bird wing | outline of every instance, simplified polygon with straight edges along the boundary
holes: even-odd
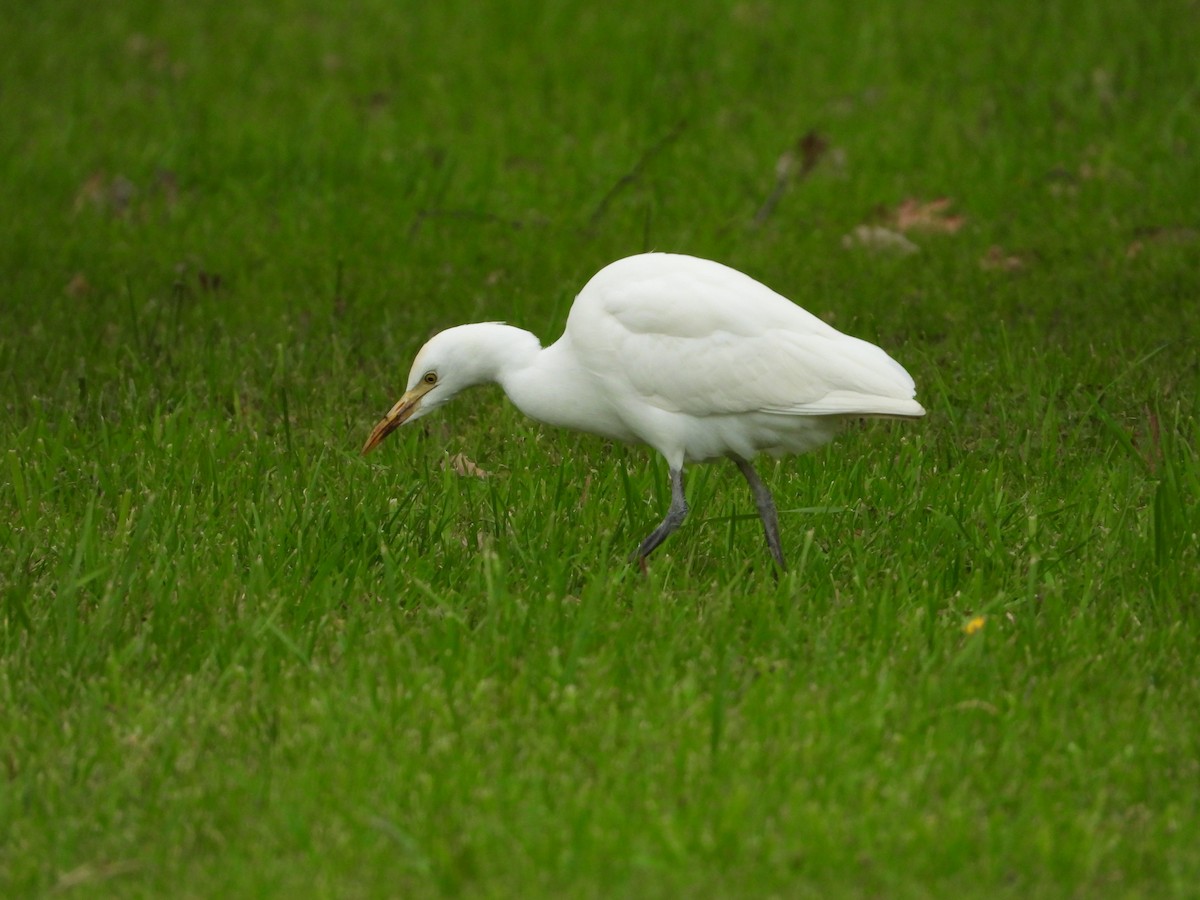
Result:
[[[914,399],[915,385],[903,367],[875,345],[843,334],[750,277],[715,262],[667,254],[648,254],[617,262],[598,273],[581,292],[572,308],[567,330],[580,363],[618,396],[632,396],[663,410],[699,416],[755,412],[801,415],[863,414],[919,415],[924,411]]]

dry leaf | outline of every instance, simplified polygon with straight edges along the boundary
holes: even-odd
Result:
[[[1016,271],[1024,268],[1025,262],[1020,256],[1008,253],[998,245],[991,245],[979,262],[982,269],[995,271]]]
[[[133,182],[121,175],[117,175],[107,184],[106,197],[110,211],[116,215],[121,215],[128,209],[131,202],[137,194],[138,190]]]
[[[154,174],[154,187],[161,196],[168,210],[172,209],[177,203],[179,195],[179,186],[177,177],[173,171],[159,167]]]
[[[490,473],[480,467],[473,461],[468,458],[465,454],[460,452],[448,458],[445,464],[449,466],[455,473],[462,477],[485,478],[489,477]]]
[[[824,136],[814,130],[810,130],[801,139],[797,146],[801,158],[800,176],[805,176],[816,166],[829,149],[829,142]]]
[[[754,217],[754,225],[760,226],[771,216],[784,194],[790,182],[795,178],[803,179],[807,177],[828,151],[830,145],[827,139],[814,129],[804,134],[797,142],[794,147],[784,152],[776,162],[774,187]]]
[[[109,178],[104,172],[96,172],[88,177],[77,192],[74,203],[74,212],[78,213],[88,205],[116,216],[122,216],[128,211],[130,204],[138,192],[136,185],[126,177],[119,175]]]
[[[78,214],[86,205],[102,205],[105,191],[106,177],[103,172],[97,172],[90,175],[80,187],[76,195],[74,203],[74,211]]]
[[[1200,238],[1200,230],[1185,227],[1152,227],[1140,228],[1135,231],[1135,238],[1128,246],[1126,250],[1126,257],[1131,259],[1137,256],[1149,245],[1185,245],[1197,242]]]
[[[136,216],[144,218],[150,210],[149,205],[152,200],[160,200],[168,213],[178,202],[180,192],[177,177],[171,170],[157,169],[148,187],[143,192],[133,181],[122,175],[109,176],[103,171],[92,172],[79,188],[74,199],[73,210],[76,214],[89,207],[116,217]]]
[[[203,291],[211,293],[219,292],[223,286],[224,280],[222,276],[218,273],[211,273],[202,269],[197,272],[197,279],[200,286]]]
[[[919,247],[902,234],[882,226],[860,225],[842,238],[842,246],[848,249],[864,249],[875,252],[883,252],[910,255],[919,252]]]
[[[954,204],[950,198],[943,197],[927,202],[922,202],[914,198],[905,199],[894,211],[890,220],[894,227],[903,232],[913,230],[954,234],[965,224],[965,216],[948,214],[949,208]]]
[[[64,289],[67,295],[73,298],[78,299],[87,295],[91,290],[91,286],[86,277],[82,272],[77,272],[72,277]]]

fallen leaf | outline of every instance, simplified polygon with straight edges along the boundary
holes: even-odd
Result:
[[[77,191],[74,203],[74,210],[77,214],[86,206],[91,205],[102,206],[106,181],[105,173],[95,172],[86,179]]]
[[[1171,245],[1182,246],[1200,241],[1200,230],[1182,226],[1180,227],[1145,227],[1134,230],[1135,238],[1128,246],[1126,250],[1126,257],[1131,259],[1137,256],[1149,245]]]
[[[73,209],[77,213],[87,206],[91,206],[118,216],[124,215],[137,193],[137,187],[126,177],[119,175],[109,178],[104,172],[96,172],[89,176],[77,192]]]
[[[125,212],[138,191],[136,185],[124,176],[118,175],[109,182],[107,190],[107,200],[111,211],[115,214],[119,215]]]
[[[993,271],[1016,271],[1025,267],[1025,261],[1018,255],[1009,253],[998,245],[991,245],[979,262],[982,269]]]
[[[220,291],[223,286],[223,277],[218,273],[213,273],[200,269],[197,274],[197,279],[202,290],[206,292],[214,293]]]
[[[848,249],[864,249],[874,252],[896,253],[902,255],[910,255],[919,252],[919,247],[902,234],[882,226],[860,225],[842,238],[842,246]]]
[[[923,202],[913,198],[906,199],[895,209],[890,219],[895,228],[903,232],[914,230],[952,234],[960,230],[966,220],[964,215],[950,215],[948,210],[954,204],[950,198],[943,197],[927,202]]]
[[[72,277],[64,289],[67,295],[73,298],[78,299],[87,295],[91,290],[91,286],[86,277],[82,272],[77,272]]]
[[[800,175],[805,176],[813,169],[826,153],[830,146],[828,140],[821,134],[814,130],[809,130],[801,139],[797,146],[801,158]]]
[[[462,477],[485,478],[489,477],[490,473],[480,467],[473,461],[468,458],[465,454],[460,452],[450,457],[446,460],[445,465],[449,466],[455,473]]]
[[[154,182],[154,187],[161,196],[168,210],[172,209],[177,203],[179,195],[179,187],[177,177],[173,171],[166,169],[160,168],[155,171]]]

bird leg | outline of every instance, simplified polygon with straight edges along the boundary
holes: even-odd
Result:
[[[751,487],[757,509],[763,524],[766,540],[771,553],[780,570],[786,571],[786,565],[781,548],[776,508],[770,491],[761,480],[750,462],[734,455],[733,460]]]
[[[670,473],[671,493],[671,504],[663,521],[641,544],[629,561],[637,562],[644,567],[646,557],[652,552],[671,534],[680,526],[688,512],[681,469],[672,469]]]

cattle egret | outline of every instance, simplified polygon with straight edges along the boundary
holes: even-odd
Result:
[[[926,412],[915,398],[915,383],[905,369],[878,346],[842,333],[745,274],[719,263],[684,255],[649,253],[618,260],[599,271],[575,298],[562,337],[546,348],[528,331],[497,322],[456,326],[436,334],[419,350],[408,377],[406,392],[372,431],[362,450],[366,454],[397,428],[441,407],[466,387],[496,382],[522,413],[543,423],[653,447],[667,460],[672,498],[666,516],[630,557],[640,563],[680,526],[688,511],[683,485],[683,465],[727,458],[733,461],[750,485],[771,554],[781,569],[785,567],[774,500],[750,462],[761,451],[776,456],[806,452],[830,441],[845,421],[861,417],[918,418]]]

